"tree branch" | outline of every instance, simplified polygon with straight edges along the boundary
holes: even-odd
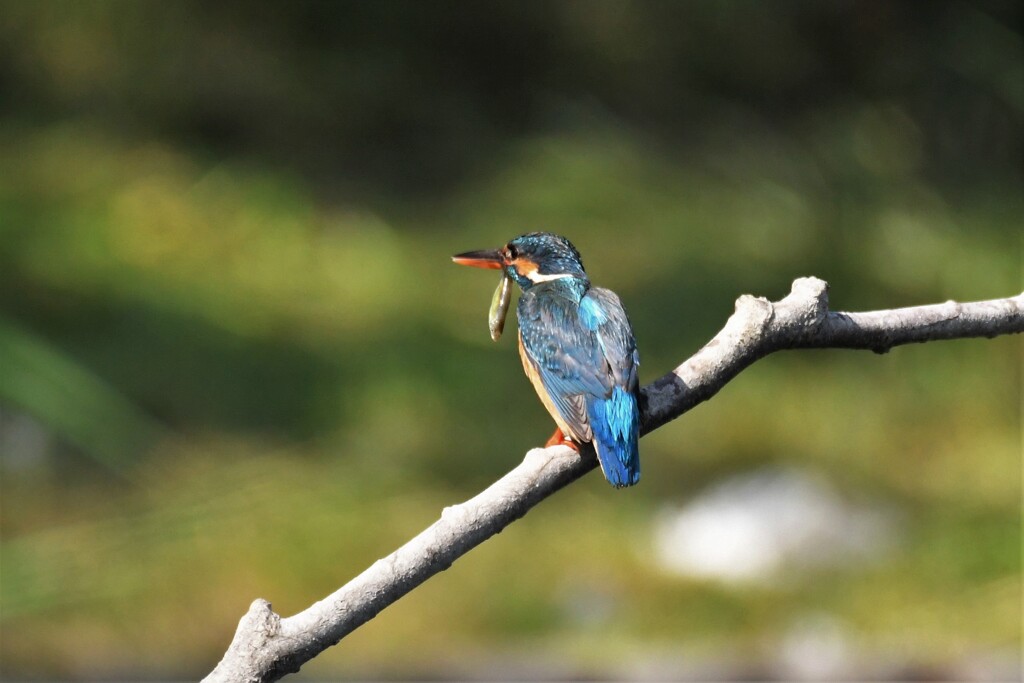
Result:
[[[457,559],[522,516],[537,503],[596,467],[592,451],[579,454],[565,446],[529,450],[523,462],[480,494],[461,504],[443,509],[440,519],[386,558],[381,559],[337,591],[294,616],[281,619],[266,600],[257,599],[240,622],[234,638],[222,660],[204,681],[273,681],[291,673],[433,575],[448,568]],[[961,304],[951,301],[943,304],[863,313],[833,313],[828,310],[827,283],[813,277],[794,280],[790,294],[776,303],[744,294],[723,329],[685,363],[641,390],[642,433],[656,429],[714,395],[743,369],[771,352],[787,349],[824,348],[867,349],[882,353],[900,344],[955,338],[985,337],[1024,332],[1024,294],[1010,298]]]

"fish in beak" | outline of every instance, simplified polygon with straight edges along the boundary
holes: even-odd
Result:
[[[498,341],[503,331],[505,321],[511,300],[512,286],[512,280],[504,271],[492,298],[488,319],[488,325],[492,341]],[[480,268],[503,270],[506,264],[506,258],[501,250],[477,250],[456,255],[451,258],[457,264]]]

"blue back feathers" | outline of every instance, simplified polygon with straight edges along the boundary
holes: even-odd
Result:
[[[608,317],[602,306],[593,297],[583,297],[580,302],[579,313],[580,319],[584,326],[591,331],[597,331],[601,325],[607,322]]]

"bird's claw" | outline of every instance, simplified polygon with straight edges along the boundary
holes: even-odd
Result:
[[[557,428],[545,444],[545,448],[558,445],[564,445],[569,447],[578,452],[580,451],[578,445],[569,438],[565,436],[560,428]]]

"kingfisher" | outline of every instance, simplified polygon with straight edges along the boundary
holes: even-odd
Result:
[[[492,305],[490,324],[493,339],[498,340],[510,298],[511,282],[517,283],[522,291],[517,307],[519,351],[525,373],[558,427],[546,445],[565,443],[578,451],[581,444],[592,443],[605,477],[616,488],[637,484],[640,474],[638,446],[640,422],[638,403],[638,375],[639,357],[632,329],[619,297],[608,289],[592,286],[579,253],[567,238],[547,232],[534,232],[514,238],[500,249],[471,251],[451,257],[456,264],[503,271]]]

